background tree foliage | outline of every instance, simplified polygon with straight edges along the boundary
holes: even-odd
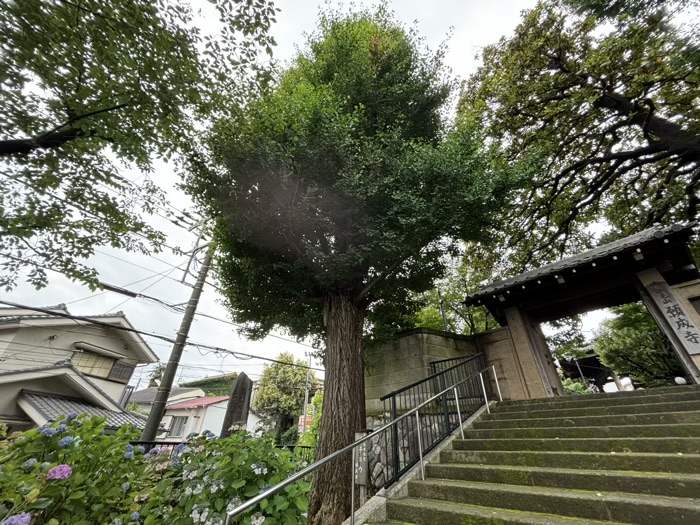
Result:
[[[188,182],[190,190],[216,224],[214,235],[220,252],[216,263],[229,308],[237,321],[249,323],[250,333],[259,338],[278,325],[298,336],[325,336],[325,395],[319,442],[319,458],[348,444],[365,424],[362,339],[366,326],[388,318],[386,310],[401,311],[411,300],[409,293],[425,291],[444,270],[444,254],[455,253],[455,239],[479,239],[508,184],[509,173],[483,154],[483,140],[466,121],[448,131],[442,114],[452,86],[442,66],[442,50],[432,54],[422,50],[416,35],[401,28],[384,10],[346,15],[328,13],[322,17],[320,28],[270,92],[251,102],[232,118],[220,120]],[[319,471],[311,495],[310,524],[340,524],[349,512],[349,459]]]
[[[256,89],[255,63],[259,48],[269,50],[274,41],[266,34],[276,12],[269,1],[216,0],[212,2],[220,19],[220,31],[202,32],[196,24],[194,8],[185,0],[2,0],[0,11],[0,174],[3,189],[0,199],[0,250],[6,258],[1,263],[0,286],[13,288],[22,270],[29,269],[28,280],[38,288],[47,284],[46,269],[53,269],[97,287],[96,272],[82,262],[99,245],[143,252],[160,247],[164,238],[139,216],[139,211],[171,214],[162,204],[162,195],[148,177],[155,158],[170,159],[173,155],[186,153],[196,137],[196,124],[222,114],[230,104],[242,101],[248,91]],[[120,173],[124,166],[135,167],[145,175],[138,184]]]
[[[314,395],[308,408],[308,414],[312,415],[312,419],[309,427],[304,434],[299,436],[299,445],[316,448],[317,445],[320,426],[323,400],[324,394],[322,390],[318,390]]]
[[[276,359],[282,362],[265,365],[262,376],[258,384],[258,388],[253,407],[260,414],[278,422],[277,434],[284,432],[287,428],[280,428],[279,424],[285,420],[290,418],[295,422],[293,427],[296,431],[296,418],[303,413],[304,398],[307,373],[306,364],[303,360],[296,360],[292,353],[281,353]],[[316,382],[315,375],[311,371],[310,378],[310,394],[316,390]],[[289,364],[296,364],[301,366],[289,366]]]
[[[685,377],[685,373],[673,350],[671,343],[658,327],[644,306],[640,302],[611,308],[616,317],[603,322],[601,330],[595,335],[593,345],[602,363],[619,374],[630,375],[636,383],[649,387],[674,384],[674,377]]]
[[[446,276],[437,282],[435,288],[416,297],[421,307],[415,316],[415,326],[439,330],[443,330],[443,320],[440,308],[440,298],[442,301],[449,332],[470,335],[487,331],[498,327],[498,324],[485,307],[465,307],[462,303],[467,295],[473,294],[486,282],[491,280],[495,257],[495,253],[487,248],[488,244],[466,243],[462,251],[462,255],[449,261]]]
[[[536,176],[522,179],[522,186],[505,213],[500,239],[507,270],[515,272],[556,258],[566,251],[579,251],[589,245],[591,223],[606,224],[617,236],[631,233],[657,222],[669,223],[696,217],[700,174],[700,76],[697,32],[682,28],[665,5],[688,5],[693,2],[603,1],[568,1],[584,14],[578,15],[558,1],[543,1],[526,13],[513,35],[482,51],[483,66],[470,78],[459,111],[481,123],[491,139],[505,145],[510,161],[528,158],[542,166]]]

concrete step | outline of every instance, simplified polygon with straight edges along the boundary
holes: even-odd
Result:
[[[539,513],[515,511],[498,508],[451,503],[439,500],[406,498],[398,500],[387,500],[387,514],[390,519],[406,521],[418,525],[626,525],[619,522],[579,519]]]
[[[641,390],[606,393],[558,396],[545,398],[523,400],[505,401],[499,403],[501,406],[514,405],[545,404],[554,403],[565,401],[574,404],[580,402],[587,402],[593,398],[600,399],[617,399],[642,397],[669,394],[687,393],[700,392],[700,385],[686,385],[684,386],[673,386]]]
[[[431,464],[426,466],[426,476],[432,478],[534,486],[554,487],[570,489],[651,494],[675,497],[692,498],[700,497],[700,474],[681,474],[650,472],[612,471],[599,471],[557,468],[522,467],[493,465]]]
[[[584,452],[631,452],[700,454],[700,441],[697,437],[663,438],[653,437],[649,438],[633,437],[631,438],[553,438],[507,439],[494,439],[466,440],[454,439],[453,444],[453,450],[488,450],[511,451],[561,451]]]
[[[574,416],[578,417],[608,415],[621,415],[675,412],[700,411],[700,400],[669,402],[631,405],[617,404],[593,407],[559,408],[510,412],[495,412],[482,416],[482,421],[516,419],[530,419]]]
[[[555,514],[595,520],[612,520],[643,525],[678,524],[700,524],[700,500],[695,499],[645,495],[615,492],[586,491],[544,487],[536,487],[450,480],[428,479],[424,481],[414,481],[409,484],[409,496],[416,498],[441,499],[452,502],[483,506],[496,506],[513,510]]]
[[[483,416],[472,424],[477,429],[521,428],[538,427],[580,427],[603,426],[636,425],[679,424],[695,424],[700,423],[700,411],[688,412],[667,412],[636,414],[598,415],[581,416],[574,410],[571,416],[567,417],[549,415],[545,417],[535,418],[501,419],[487,419]]]
[[[625,405],[639,405],[669,402],[700,401],[700,389],[694,389],[689,391],[673,392],[662,394],[623,397],[611,395],[592,395],[572,396],[575,400],[560,397],[546,403],[533,401],[529,403],[515,404],[498,403],[491,409],[492,413],[533,411],[532,410],[569,409]]]
[[[564,452],[518,451],[449,450],[440,452],[440,462],[454,464],[476,464],[564,468],[598,470],[612,470],[666,472],[700,474],[700,454],[675,454],[629,453]]]
[[[614,438],[639,437],[700,437],[700,423],[696,424],[675,424],[635,425],[583,427],[563,427],[484,429],[465,429],[465,439],[545,438]]]

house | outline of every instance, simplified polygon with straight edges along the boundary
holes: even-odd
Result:
[[[167,405],[163,422],[163,426],[169,429],[166,435],[158,438],[166,441],[177,442],[184,441],[189,434],[201,434],[204,430],[209,430],[218,436],[221,432],[228,403],[229,396],[213,396],[186,400]],[[248,416],[246,427],[248,431],[253,432],[257,430],[258,425],[263,419],[250,409]]]
[[[140,411],[150,414],[157,391],[157,387],[150,387],[132,393],[128,400],[129,403],[135,403]],[[168,403],[172,403],[205,396],[205,392],[199,388],[193,388],[173,387],[168,398]]]
[[[141,336],[133,331],[134,327],[121,312],[72,318],[65,304],[43,308],[44,312],[19,308],[0,308],[0,420],[8,425],[10,431],[24,430],[53,421],[62,416],[74,413],[106,417],[109,428],[115,429],[127,423],[142,429],[146,418],[125,411],[124,407],[132,388],[128,384],[137,365],[157,362],[158,358]]]

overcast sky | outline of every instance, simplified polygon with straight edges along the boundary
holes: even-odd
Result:
[[[517,24],[522,10],[534,6],[535,0],[502,0],[487,2],[472,0],[395,1],[392,5],[398,19],[409,27],[415,22],[420,35],[425,37],[428,45],[435,50],[453,30],[448,43],[447,64],[458,77],[465,78],[479,65],[475,56],[483,46],[496,42],[501,36],[510,34]],[[73,314],[98,314],[121,310],[138,329],[175,336],[181,316],[153,303],[139,299],[131,299],[109,292],[94,295],[85,287],[71,282],[57,274],[51,274],[49,287],[38,292],[24,282],[12,293],[3,295],[10,301],[38,306],[66,303]],[[99,252],[90,263],[98,269],[102,281],[154,296],[172,303],[187,302],[191,289],[179,283],[183,272],[175,268],[184,264],[187,258],[166,252],[149,257],[99,247]],[[234,327],[224,323],[199,317],[193,325],[189,337],[193,341],[273,358],[283,351],[289,351],[303,359],[307,346],[274,338],[258,342],[247,341],[236,334]],[[326,4],[317,0],[280,0],[275,3],[281,9],[273,33],[278,43],[275,54],[277,59],[287,61],[294,57],[296,45],[303,45],[305,33],[315,30],[319,6]],[[242,361],[232,356],[218,356],[188,347],[183,357],[181,370],[178,377],[181,382],[212,375],[242,370],[256,380],[262,371],[263,360]],[[191,200],[173,187],[178,182],[168,166],[160,166],[152,176],[153,180],[167,192],[171,203],[179,209],[191,207]],[[155,216],[151,222],[167,234],[169,245],[189,249],[194,245],[195,236]],[[200,304],[199,311],[224,319],[231,319],[212,288],[206,285]],[[170,344],[148,338],[148,342],[164,362],[168,359]],[[134,375],[133,385],[141,378],[144,387],[149,371],[142,369]],[[194,5],[200,4],[207,10],[207,0],[192,0]],[[369,5],[373,3],[357,1],[355,5]]]

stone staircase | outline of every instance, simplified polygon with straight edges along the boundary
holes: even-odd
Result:
[[[455,439],[450,450],[441,452],[439,463],[426,465],[426,479],[409,482],[409,497],[387,501],[388,524],[407,523],[425,525],[579,525],[587,524],[700,525],[700,387],[688,386],[641,391],[500,403],[493,407],[491,415],[482,415],[465,433],[465,440]]]

